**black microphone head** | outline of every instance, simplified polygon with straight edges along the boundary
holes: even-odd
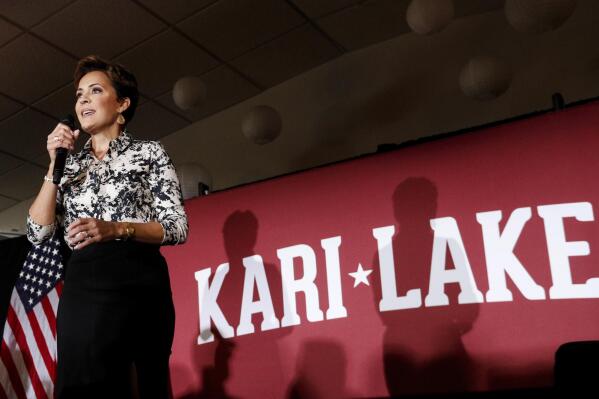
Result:
[[[62,124],[64,124],[67,126],[72,130],[76,129],[75,128],[75,123],[73,115],[69,114],[68,113],[65,117],[60,120],[61,125]]]

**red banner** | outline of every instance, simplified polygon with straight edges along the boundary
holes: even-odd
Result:
[[[596,219],[599,195],[596,173],[599,168],[599,103],[532,118],[238,188],[189,201],[186,206],[190,222],[190,235],[186,245],[163,249],[170,267],[177,320],[171,368],[175,398],[226,395],[245,398],[284,397],[367,397],[419,393],[474,391],[551,386],[555,350],[564,342],[598,338],[599,258],[599,223]]]

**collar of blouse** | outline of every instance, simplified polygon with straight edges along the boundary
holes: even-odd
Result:
[[[129,133],[125,130],[120,133],[115,139],[111,140],[108,150],[106,154],[102,160],[107,161],[115,158],[126,150],[129,146],[133,140]],[[86,157],[92,157],[93,155],[91,138],[89,138],[85,144],[82,150],[82,154]]]

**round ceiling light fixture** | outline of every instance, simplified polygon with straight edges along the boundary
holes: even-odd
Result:
[[[496,98],[503,94],[510,86],[512,75],[510,68],[501,60],[495,57],[483,56],[479,56],[470,59],[462,69],[459,78],[459,84],[462,91],[466,96],[480,100],[487,100]]]
[[[245,116],[242,121],[241,129],[246,138],[256,144],[263,145],[271,142],[279,136],[282,128],[282,121],[279,112],[270,106],[260,105],[252,108]]]
[[[515,30],[525,33],[540,33],[556,29],[562,25],[573,13],[577,4],[576,0],[506,0],[504,9],[506,17],[509,23]]]
[[[203,81],[199,77],[191,76],[180,78],[174,85],[172,94],[175,104],[181,109],[187,111],[201,106],[205,101],[207,97],[207,89]]]
[[[407,8],[406,17],[406,22],[415,33],[422,34],[430,34],[438,32],[445,28],[451,22],[454,17],[454,7],[453,0],[412,0]]]

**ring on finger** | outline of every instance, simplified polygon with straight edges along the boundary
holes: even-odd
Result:
[[[60,141],[61,139],[57,136],[56,136],[52,139],[55,141]]]

